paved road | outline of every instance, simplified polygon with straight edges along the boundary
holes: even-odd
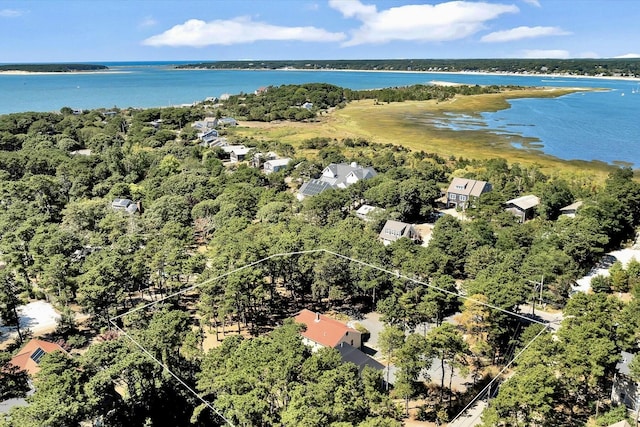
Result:
[[[473,427],[482,424],[481,416],[483,412],[487,405],[485,401],[482,400],[477,402],[471,407],[462,415],[453,422],[448,424],[448,427]]]
[[[548,322],[550,327],[553,331],[557,331],[562,323],[563,317],[563,312],[553,312],[553,313],[541,310],[537,305],[535,311],[535,316],[538,321]],[[532,313],[532,309],[531,305],[520,305],[520,313],[524,315],[528,315]]]
[[[364,344],[365,350],[370,356],[384,364],[386,366],[387,361],[379,351],[378,346],[378,338],[380,333],[384,328],[384,324],[380,319],[380,314],[373,312],[365,315],[363,319],[356,321],[369,330],[370,334],[369,340]],[[434,359],[431,368],[422,376],[422,380],[426,380],[425,376],[428,376],[432,382],[439,383],[442,376],[441,364],[439,359]],[[466,389],[466,384],[473,380],[469,377],[462,377],[456,369],[452,381],[452,387],[462,391]],[[395,367],[390,365],[389,374],[389,382],[393,385],[395,378]],[[416,329],[416,333],[424,333],[426,327],[428,331],[433,325],[419,325]],[[448,384],[450,371],[449,366],[445,364],[445,384]]]

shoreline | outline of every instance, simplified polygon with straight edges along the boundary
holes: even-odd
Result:
[[[10,70],[5,71],[0,71],[0,76],[5,75],[18,76],[41,75],[73,75],[96,74],[124,74],[131,73],[131,71],[114,71],[110,70],[92,71],[60,71],[56,72],[52,71],[34,71]]]
[[[262,68],[206,68],[192,67],[194,68],[180,68],[176,70],[197,71],[273,71],[316,72],[351,72],[374,73],[396,73],[419,74],[436,74],[459,75],[475,75],[500,76],[554,78],[590,79],[599,80],[640,81],[640,77],[610,76],[577,75],[558,73],[523,73],[503,72],[481,71],[425,71],[403,70],[368,70],[346,69],[335,69],[331,68],[319,69],[290,68],[289,67],[272,69]],[[461,85],[466,85],[466,83],[458,83]]]
[[[462,75],[497,76],[520,77],[534,77],[555,79],[556,78],[581,79],[631,81],[640,82],[640,77],[578,75],[559,73],[522,73],[491,71],[426,71],[404,70],[373,70],[339,69],[330,68],[320,69],[290,68],[289,67],[273,69],[262,68],[258,69],[252,68],[208,68],[195,67],[191,68],[175,68],[172,70],[181,71],[280,71],[286,72],[288,71],[301,72],[342,72],[381,73],[431,74]],[[22,76],[31,75],[52,75],[119,74],[132,73],[132,71],[116,70],[108,70],[84,71],[66,71],[52,72],[30,71],[14,70],[0,71],[0,76],[5,75],[18,75]],[[445,82],[441,82],[451,84],[462,85],[466,85],[469,83]]]

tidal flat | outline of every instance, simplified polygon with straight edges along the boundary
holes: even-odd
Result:
[[[565,160],[544,153],[542,141],[509,133],[500,132],[480,125],[480,113],[510,108],[509,99],[526,98],[543,98],[558,97],[578,92],[598,90],[591,88],[520,88],[507,90],[496,94],[457,96],[449,100],[410,101],[393,103],[379,103],[374,100],[352,101],[345,107],[320,116],[318,121],[307,123],[277,122],[266,123],[244,122],[234,132],[244,136],[253,136],[260,139],[277,140],[291,144],[298,149],[303,141],[315,137],[327,137],[338,140],[346,138],[363,138],[375,143],[400,145],[414,151],[436,153],[446,158],[452,156],[472,159],[503,158],[512,164],[536,165],[546,173],[554,175],[591,173],[603,178],[615,167],[606,163],[597,161]],[[460,116],[477,125],[472,129],[458,127],[454,129],[443,125]]]

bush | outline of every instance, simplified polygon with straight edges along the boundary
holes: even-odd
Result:
[[[601,416],[596,419],[596,424],[599,426],[607,426],[621,421],[627,419],[627,408],[623,405],[612,408]]]

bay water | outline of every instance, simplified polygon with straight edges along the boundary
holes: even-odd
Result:
[[[105,63],[110,71],[95,73],[24,74],[0,74],[0,114],[29,111],[58,111],[65,106],[74,109],[149,107],[189,104],[225,94],[252,93],[260,87],[317,82],[325,82],[352,89],[367,89],[422,84],[439,81],[467,84],[602,88],[606,91],[579,92],[557,98],[531,98],[510,100],[510,108],[496,112],[481,113],[480,117],[451,116],[436,124],[453,129],[488,129],[500,134],[529,137],[540,141],[535,146],[545,153],[562,159],[594,161],[640,167],[640,82],[624,79],[571,78],[544,76],[441,73],[269,70],[182,70],[173,68],[176,62],[140,62],[136,63]]]

